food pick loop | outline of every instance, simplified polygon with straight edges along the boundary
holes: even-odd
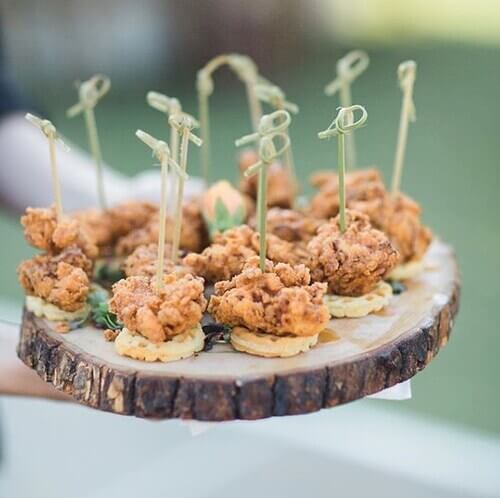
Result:
[[[338,140],[338,156],[337,161],[339,189],[339,227],[342,234],[347,230],[346,208],[345,189],[345,140],[346,136],[355,129],[363,126],[366,121],[368,116],[364,107],[360,105],[353,105],[349,107],[341,107],[336,117],[327,129],[318,133],[319,139],[329,139],[336,136]],[[357,111],[361,111],[361,115],[356,121],[354,118]]]
[[[161,163],[167,161],[168,165],[172,167],[176,174],[185,180],[189,178],[188,174],[181,169],[177,162],[172,159],[170,149],[167,143],[161,140],[155,138],[149,134],[141,130],[137,130],[136,135],[139,139],[152,149],[152,153],[155,158]]]
[[[55,127],[52,122],[46,119],[42,119],[34,115],[27,113],[25,116],[27,120],[41,130],[48,140],[49,148],[49,159],[51,170],[52,184],[55,206],[56,216],[58,221],[62,221],[63,215],[62,200],[58,168],[57,163],[55,146],[56,142],[60,144],[64,150],[68,151],[69,149],[58,135]]]
[[[62,149],[67,152],[71,149],[64,142],[60,136],[57,132],[55,127],[51,121],[47,119],[42,119],[32,114],[28,113],[25,116],[26,119],[40,129],[45,136],[49,139],[53,140],[60,145]]]
[[[191,132],[192,129],[200,127],[198,121],[193,117],[186,113],[183,112],[170,116],[169,120],[169,124],[175,128],[179,134],[183,134],[187,129],[188,133],[188,139],[197,146],[201,146],[203,144],[203,140],[198,137]]]
[[[284,93],[278,86],[270,84],[263,83],[259,83],[255,86],[255,90],[258,98],[263,102],[267,103],[276,109],[280,109],[289,111],[293,114],[296,114],[300,111],[297,105],[291,102],[287,101]]]
[[[359,50],[355,50],[350,52],[338,61],[336,65],[337,75],[335,79],[325,86],[324,92],[328,96],[332,96],[339,92],[343,87],[348,86],[364,72],[368,68],[369,62],[369,58],[366,52]],[[342,103],[342,105],[346,105],[346,103]]]
[[[416,78],[417,65],[415,61],[409,60],[399,64],[397,74],[400,88],[404,94],[409,93],[409,100],[410,104],[409,115],[409,119],[412,123],[416,121],[416,110],[413,98],[413,88]]]
[[[259,126],[256,132],[248,135],[246,135],[235,141],[235,145],[238,147],[250,143],[255,142],[263,137],[285,132],[291,123],[291,115],[285,110],[279,110],[263,116],[260,121]]]
[[[393,172],[391,190],[393,197],[399,194],[404,163],[408,134],[408,128],[409,122],[416,122],[416,112],[413,97],[413,88],[415,83],[417,67],[415,61],[409,60],[400,64],[397,71],[398,81],[403,95],[397,141],[393,168]]]
[[[98,74],[79,85],[79,102],[68,109],[67,114],[68,117],[75,117],[86,109],[93,109],[101,98],[109,91],[111,84],[109,78],[103,75]]]
[[[346,108],[341,107],[336,117],[327,129],[318,133],[318,137],[321,139],[329,139],[336,136],[348,134],[351,131],[364,125],[368,116],[366,109],[360,105],[354,105]],[[361,115],[358,120],[352,121],[347,119],[349,115],[353,115],[357,111],[361,111]]]
[[[147,103],[153,108],[161,112],[170,116],[171,115],[179,113],[182,111],[182,107],[178,99],[169,97],[161,93],[153,91],[149,91],[146,96]]]
[[[267,199],[267,172],[268,166],[272,164],[275,159],[288,149],[290,141],[287,130],[291,120],[290,114],[283,109],[262,117],[256,132],[236,140],[235,145],[239,146],[259,140],[259,161],[254,164],[245,170],[244,175],[248,177],[258,173],[257,214],[259,237],[259,246],[260,268],[263,273],[265,271],[266,249]],[[274,140],[279,137],[284,143],[280,148],[276,148]]]

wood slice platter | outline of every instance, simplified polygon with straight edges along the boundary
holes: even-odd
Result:
[[[393,297],[390,306],[381,312],[359,319],[335,319],[330,322],[328,330],[321,334],[319,344],[306,354],[284,359],[265,359],[236,352],[229,345],[218,344],[210,351],[189,359],[170,363],[146,363],[122,357],[115,352],[114,344],[105,341],[101,330],[88,327],[61,334],[54,330],[50,322],[37,318],[28,311],[24,311],[18,354],[24,363],[37,371],[39,376],[84,405],[120,414],[152,418],[180,418],[213,421],[240,419],[256,419],[275,416],[307,413],[349,402],[380,391],[410,378],[425,367],[447,342],[458,309],[460,288],[457,265],[451,248],[441,242],[434,242],[426,257],[424,274],[406,284],[407,290]]]

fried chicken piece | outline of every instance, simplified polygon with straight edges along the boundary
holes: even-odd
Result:
[[[183,219],[181,228],[180,247],[188,251],[199,252],[208,245],[208,236],[197,198],[183,205]],[[133,230],[118,240],[116,248],[116,254],[120,256],[125,256],[131,254],[137,247],[157,242],[159,234],[159,213],[155,213],[145,226]],[[168,242],[172,242],[172,235],[174,223],[172,217],[167,217],[166,226],[166,238]]]
[[[116,239],[126,235],[133,230],[138,229],[146,225],[151,218],[158,212],[158,208],[153,204],[148,202],[132,201],[128,201],[104,211],[93,209],[84,210],[73,213],[72,217],[80,222],[88,233],[99,247],[110,247]]]
[[[101,211],[97,209],[89,209],[87,210],[83,210],[72,213],[72,218],[78,221],[83,226],[85,230],[93,239],[97,246],[101,248],[110,246],[113,243],[114,237],[112,224],[110,215],[109,217],[106,211]]]
[[[24,227],[24,234],[26,239],[32,246],[50,253],[55,254],[69,247],[79,247],[85,255],[92,259],[96,258],[98,254],[98,249],[93,238],[89,235],[85,229],[77,220],[66,217],[59,222],[57,220],[56,212],[54,207],[48,208],[33,208],[27,207],[26,214],[21,217],[21,222]]]
[[[358,210],[368,215],[373,226],[386,234],[399,253],[399,263],[405,263],[414,260],[422,259],[432,239],[432,231],[421,223],[421,207],[413,200],[400,192],[396,197],[388,194],[375,201],[353,203],[353,208]]]
[[[241,271],[246,261],[257,254],[252,244],[252,239],[255,233],[250,227],[243,225],[215,235],[213,244],[203,250],[202,254],[190,253],[184,258],[183,264],[190,268],[193,273],[201,276],[210,282],[216,282],[222,280],[228,280]]]
[[[268,210],[267,219],[267,232],[272,234],[286,241],[293,242],[307,242],[315,235],[318,228],[322,223],[322,221],[295,210],[278,208],[272,208]],[[256,228],[256,220],[254,216],[249,223],[252,228]]]
[[[110,208],[106,212],[106,216],[108,216],[112,227],[113,239],[116,239],[129,233],[133,230],[142,227],[146,225],[152,217],[158,213],[158,207],[150,202],[138,201],[128,201]]]
[[[116,314],[125,327],[142,335],[154,343],[159,343],[182,333],[198,324],[206,307],[207,302],[203,294],[204,290],[203,280],[190,274],[182,276],[167,273],[164,277],[164,288],[160,290],[156,289],[154,279],[140,276],[134,276],[117,282],[113,287],[113,296],[109,303],[109,309]]]
[[[385,187],[381,176],[378,170],[371,168],[347,173],[345,178],[346,200],[346,207],[352,207],[352,202],[362,201],[364,202],[381,199],[385,194]],[[315,186],[319,187],[319,190],[311,200],[308,211],[311,216],[321,219],[326,219],[338,215],[339,205],[339,195],[338,174],[322,172],[316,174],[311,177],[311,183]]]
[[[309,270],[304,265],[292,266],[281,263],[276,264],[266,261],[266,269],[264,273],[259,269],[259,257],[253,257],[247,263],[241,273],[230,280],[220,282],[215,285],[215,293],[211,298],[208,310],[218,322],[234,326],[243,326],[252,330],[278,335],[312,336],[324,329],[329,319],[329,311],[323,303],[323,297],[326,291],[326,284],[317,283],[311,284]]]
[[[398,253],[385,234],[371,226],[368,216],[356,211],[348,210],[346,214],[347,222],[347,229],[344,234],[340,231],[338,217],[332,219],[318,229],[318,235],[311,240],[307,246],[310,256],[310,265],[312,281],[327,282],[329,293],[347,296],[360,296],[369,292],[393,269],[399,258]]]
[[[228,280],[242,271],[245,263],[251,257],[259,254],[259,234],[246,225],[242,225],[215,235],[213,244],[206,248],[201,254],[191,253],[184,258],[183,264],[189,267],[194,274],[202,276],[208,281],[213,282]],[[308,260],[306,249],[268,233],[266,241],[266,257],[274,262],[280,262],[295,265]]]
[[[143,276],[152,277],[156,275],[157,265],[157,244],[149,244],[149,245],[137,247],[131,255],[127,257],[123,263],[122,268],[127,277],[134,276]],[[165,252],[164,269],[165,273],[170,273],[175,272],[179,274],[184,274],[188,272],[188,270],[180,265],[176,264],[169,258],[171,255],[171,244],[165,244]]]
[[[267,196],[267,205],[270,207],[275,207],[290,208],[293,204],[296,193],[296,189],[292,180],[283,166],[279,163],[275,162],[268,167]],[[258,176],[245,177],[243,174],[246,169],[256,163],[259,159],[257,153],[252,150],[246,150],[240,156],[239,165],[241,176],[239,189],[256,201],[257,193]]]
[[[85,304],[90,288],[88,273],[91,267],[91,262],[79,248],[67,248],[56,256],[44,255],[37,256],[32,259],[23,261],[18,267],[18,279],[26,294],[39,297],[65,311],[72,312],[81,309]]]

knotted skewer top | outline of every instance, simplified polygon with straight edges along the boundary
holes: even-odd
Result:
[[[136,135],[140,140],[152,149],[152,153],[155,158],[162,163],[166,161],[173,169],[179,177],[180,176],[185,180],[189,179],[187,173],[181,169],[177,163],[171,157],[170,149],[167,143],[161,140],[155,138],[149,134],[141,130],[137,130]]]
[[[86,109],[93,109],[101,98],[109,91],[111,85],[109,77],[99,74],[80,84],[78,89],[79,95],[79,102],[68,109],[67,114],[68,117],[73,117],[81,113]]]
[[[182,107],[178,99],[170,97],[158,92],[151,91],[147,93],[146,99],[148,104],[153,108],[168,115],[176,114],[182,112]]]
[[[348,134],[351,131],[364,125],[368,117],[366,109],[360,105],[353,105],[349,107],[341,107],[336,117],[332,122],[327,129],[318,133],[318,137],[321,139],[329,139],[335,136]],[[361,117],[355,121],[348,118],[353,116],[356,111],[361,111]]]
[[[247,56],[239,54],[223,54],[216,57],[207,63],[206,66],[199,70],[197,74],[197,88],[200,93],[206,96],[209,96],[213,93],[214,85],[212,77],[212,73],[220,67],[226,64],[236,73],[239,79],[246,83],[256,83],[258,76],[258,72],[257,67],[251,58]]]
[[[290,140],[286,131],[291,121],[290,114],[285,110],[278,110],[261,118],[257,132],[242,137],[234,142],[237,147],[259,140],[259,161],[245,170],[244,175],[248,177],[254,175],[264,165],[269,165],[287,149],[290,144]],[[279,138],[284,142],[278,150],[274,143],[275,138]]]
[[[50,140],[56,141],[67,153],[70,149],[64,142],[58,133],[55,127],[51,121],[47,119],[43,119],[39,117],[29,113],[28,112],[25,116],[26,119],[40,129],[45,136]]]
[[[255,87],[255,89],[258,99],[269,104],[275,109],[286,110],[296,115],[299,111],[299,107],[295,104],[286,100],[286,95],[281,89],[281,88],[261,78]]]
[[[366,70],[369,64],[369,58],[365,51],[358,50],[354,50],[345,55],[343,58],[339,59],[336,65],[337,75],[335,79],[325,86],[324,90],[327,96],[332,96],[341,90],[343,86],[349,85],[360,75]]]
[[[186,113],[182,112],[170,116],[169,123],[177,132],[181,134],[188,129],[189,132],[188,137],[191,142],[200,147],[204,142],[190,131],[199,127],[199,122],[192,116]]]
[[[410,103],[410,107],[409,118],[411,122],[416,122],[416,110],[413,98],[412,90],[415,82],[416,76],[417,66],[416,62],[412,60],[407,61],[403,62],[398,66],[397,74],[400,88],[404,94],[409,93],[411,97]]]

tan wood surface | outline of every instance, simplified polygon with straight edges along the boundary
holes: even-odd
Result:
[[[168,363],[146,363],[122,357],[115,352],[114,344],[105,341],[101,330],[87,327],[62,335],[53,330],[50,323],[25,312],[18,351],[20,358],[43,378],[84,404],[117,413],[159,418],[179,417],[206,420],[254,419],[278,415],[305,413],[351,401],[379,391],[411,377],[425,366],[446,343],[458,308],[459,288],[458,271],[451,247],[435,241],[426,256],[424,274],[407,284],[407,290],[392,299],[390,305],[381,312],[359,319],[335,319],[330,322],[328,330],[321,334],[319,344],[308,353],[287,359],[265,359],[236,352],[228,345],[217,345],[210,351],[189,359]]]

